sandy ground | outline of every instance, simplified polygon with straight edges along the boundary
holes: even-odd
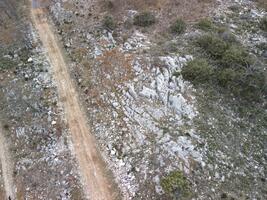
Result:
[[[94,200],[110,200],[118,198],[113,185],[113,181],[108,178],[107,172],[103,161],[97,148],[95,137],[90,132],[90,128],[86,121],[85,113],[83,111],[79,103],[79,99],[65,62],[59,46],[51,28],[44,14],[44,10],[33,8],[31,13],[34,24],[37,30],[46,52],[53,70],[53,77],[57,85],[60,101],[63,105],[67,122],[71,133],[71,137],[73,148],[72,147],[73,152],[76,157],[79,166],[79,170],[85,193],[88,198]]]
[[[10,158],[9,153],[9,151],[7,145],[7,141],[6,141],[2,127],[1,123],[0,126],[0,155],[2,174],[4,182],[4,186],[6,195],[6,199],[11,199],[11,200],[15,199],[15,191],[13,178],[12,174],[13,170],[13,165]]]

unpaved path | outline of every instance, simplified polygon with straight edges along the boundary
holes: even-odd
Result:
[[[12,174],[13,170],[13,166],[10,158],[6,140],[4,134],[1,123],[0,126],[0,154],[1,166],[2,174],[4,182],[4,186],[6,195],[6,199],[12,198],[10,199],[14,200],[15,198],[15,187]]]
[[[59,98],[63,105],[68,125],[70,129],[74,153],[78,162],[81,177],[85,192],[89,199],[94,200],[110,200],[117,199],[112,182],[107,176],[104,163],[97,149],[96,141],[94,137],[90,132],[89,124],[87,124],[85,114],[79,104],[79,98],[71,79],[70,75],[59,46],[51,27],[47,21],[43,9],[32,8],[31,13],[32,19],[38,32],[51,64],[53,72],[53,77],[56,82],[58,88]]]

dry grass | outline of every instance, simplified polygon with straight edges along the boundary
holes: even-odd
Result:
[[[11,27],[6,29],[2,29],[0,26],[1,31],[0,29],[0,44],[7,45],[9,45],[16,41],[16,29],[15,27]]]
[[[214,5],[215,0],[178,0],[180,1],[174,0],[134,0],[136,1],[128,0],[103,0],[101,4],[107,9],[110,8],[111,11],[113,11],[113,14],[118,14],[122,13],[127,10],[135,10],[142,11],[146,10],[153,11],[163,20],[171,20],[178,17],[182,18],[187,21],[194,21],[202,17],[206,16],[208,12],[212,5]],[[114,6],[107,6],[107,4],[110,5],[109,1]]]
[[[107,87],[113,86],[116,84],[121,83],[125,81],[130,79],[132,75],[131,66],[131,65],[133,61],[133,57],[131,56],[127,56],[122,53],[117,49],[119,48],[115,48],[113,49],[105,52],[102,56],[97,58],[97,60],[100,64],[99,69],[99,77],[103,76],[101,79],[104,86],[109,86]],[[113,79],[107,77],[108,74]]]
[[[265,9],[266,11],[267,9],[267,1],[265,0],[256,0],[259,6],[260,7]]]
[[[202,18],[209,16],[209,13],[215,5],[215,0],[178,0],[180,1],[174,0],[134,0],[136,1],[128,0],[102,0],[99,6],[101,8],[101,12],[109,12],[119,24],[121,19],[123,19],[127,14],[128,10],[136,10],[140,12],[145,11],[149,11],[153,13],[156,17],[156,22],[150,29],[154,33],[165,32],[174,21],[179,18],[185,21],[186,23],[195,22]]]
[[[14,43],[18,43],[23,40],[22,34],[21,30],[25,27],[21,27],[21,22],[24,20],[25,16],[22,12],[23,8],[23,1],[13,0],[1,0],[0,3],[0,46],[6,46],[11,45]]]

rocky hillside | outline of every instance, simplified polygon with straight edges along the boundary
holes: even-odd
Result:
[[[101,146],[102,153],[115,176],[125,199],[266,199],[266,88],[266,14],[264,10],[265,2],[256,3],[248,0],[232,1],[195,1],[172,1],[130,1],[110,0],[96,1],[55,0],[50,9],[51,17],[72,62],[71,71],[88,112],[88,119]]]
[[[54,0],[41,2],[46,6],[48,16],[59,39],[69,65],[69,70],[78,90],[83,107],[86,109],[88,122],[96,138],[103,157],[121,191],[121,199],[146,200],[199,199],[267,200],[267,122],[266,98],[267,92],[267,16],[265,0],[128,0]],[[17,0],[1,0],[0,5],[0,105],[1,109],[0,120],[13,162],[14,179],[17,199],[66,199],[79,200],[84,199],[75,161],[70,152],[69,132],[64,119],[64,114],[58,100],[57,88],[52,78],[51,67],[36,33],[30,21],[28,6],[25,2]],[[2,175],[0,181],[0,199],[5,198]]]
[[[81,199],[81,192],[77,176],[76,168],[68,147],[68,131],[65,125],[61,108],[57,103],[57,91],[52,79],[50,71],[50,67],[37,36],[34,31],[28,15],[29,11],[29,5],[22,1],[16,0],[8,0],[4,1],[0,1],[0,83],[0,115],[1,135],[6,138],[8,149],[12,162],[12,166],[8,166],[12,174],[15,194],[5,194],[4,185],[4,171],[1,170],[0,183],[0,199],[7,199],[7,195],[15,199],[30,199],[34,200],[39,199]],[[6,162],[4,159],[0,162]]]

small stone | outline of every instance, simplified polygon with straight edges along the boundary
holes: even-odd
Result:
[[[227,198],[227,194],[225,193],[224,192],[221,196],[221,199],[226,199]]]
[[[267,58],[267,51],[264,51],[262,55],[264,58]]]
[[[27,62],[30,63],[34,62],[32,61],[34,60],[30,57],[31,58],[28,58]]]
[[[115,155],[117,153],[113,150],[111,150],[110,153],[111,155]]]

